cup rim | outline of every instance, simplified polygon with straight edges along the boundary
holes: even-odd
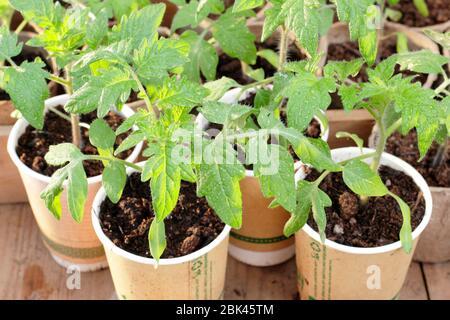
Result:
[[[24,118],[19,118],[12,127],[11,131],[8,137],[7,146],[7,151],[11,159],[19,171],[37,180],[49,184],[52,178],[39,173],[30,168],[21,161],[16,151],[18,140],[21,135],[29,124]],[[45,108],[54,107],[66,104],[69,99],[68,93],[50,98],[45,101]],[[132,162],[134,162],[138,157],[144,143],[141,142],[134,147],[133,151],[126,160]],[[130,107],[125,104],[119,114],[127,118],[134,114],[134,112]],[[87,178],[88,184],[93,184],[101,182],[102,175],[99,175]],[[68,183],[66,179],[63,184],[65,187]]]
[[[166,259],[160,259],[158,263],[152,258],[143,257],[129,252],[116,246],[105,234],[102,229],[100,223],[99,214],[100,206],[107,196],[104,189],[102,186],[95,196],[92,206],[91,217],[95,233],[105,248],[105,252],[109,251],[125,259],[127,259],[137,263],[156,266],[156,265],[163,266],[180,264],[192,261],[197,259],[211,251],[224,241],[228,236],[231,230],[230,225],[225,225],[221,233],[210,243],[204,247],[194,252],[184,256]],[[127,168],[127,176],[136,171],[132,168]],[[136,165],[143,166],[144,162],[141,162]]]
[[[424,178],[410,165],[399,158],[387,153],[383,153],[382,156],[381,163],[394,169],[401,171],[411,177],[422,192],[425,200],[425,213],[421,222],[412,233],[413,240],[416,240],[421,234],[429,223],[431,218],[433,202],[431,192]],[[377,247],[365,248],[348,246],[326,239],[324,245],[333,249],[346,253],[363,255],[380,254],[394,251],[402,248],[400,240],[390,244]],[[360,149],[356,147],[348,147],[330,150],[333,158],[346,153],[357,156],[361,154],[361,150],[364,155],[375,151],[374,149],[366,148]],[[319,234],[307,224],[297,232],[305,232],[317,242],[322,243]],[[304,179],[306,173],[302,170],[299,170],[295,176],[296,183],[300,180]],[[347,157],[343,156],[343,158],[351,158]]]

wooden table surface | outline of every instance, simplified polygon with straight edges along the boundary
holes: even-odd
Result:
[[[92,273],[82,273],[81,278],[81,289],[68,290],[66,283],[70,275],[53,261],[43,244],[30,208],[27,204],[17,204],[15,205],[0,205],[0,251],[1,255],[0,272],[0,299],[116,299],[109,269]],[[225,299],[297,299],[295,268],[295,263],[293,259],[279,266],[263,268],[250,267],[229,257],[225,295]],[[450,299],[450,263],[440,264],[425,264],[413,263],[409,271],[405,285],[400,295],[400,299],[414,299],[419,300],[432,299]]]

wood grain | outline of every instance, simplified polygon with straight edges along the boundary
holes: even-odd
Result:
[[[2,248],[2,262],[0,266],[0,299],[112,299],[116,298],[109,270],[104,270],[92,273],[81,273],[80,289],[69,290],[66,284],[71,277],[64,268],[59,267],[53,260],[43,244],[30,208],[27,204],[17,204],[15,205],[0,205],[0,248]],[[241,300],[252,299],[258,300],[279,299],[293,300],[298,298],[296,284],[296,268],[294,258],[278,266],[262,268],[247,266],[229,256],[227,268],[227,278],[224,298]],[[450,263],[439,265],[424,265],[431,298],[436,299],[450,298]],[[418,263],[413,263],[410,269],[403,289],[400,295],[400,299],[428,299],[424,280]]]
[[[427,284],[430,297],[431,300],[450,300],[450,262],[445,263],[435,264],[423,264],[423,268]]]
[[[20,203],[27,202],[27,196],[21,179],[19,173],[17,169],[10,158],[7,152],[7,141],[9,132],[11,127],[9,126],[0,126],[0,182],[1,180],[0,189],[0,204]]]
[[[401,292],[400,293],[400,300],[427,300],[428,298],[426,288],[425,281],[422,274],[421,267],[420,263],[413,262],[410,267],[408,274]]]
[[[65,269],[57,265],[53,260],[42,242],[39,231],[34,220],[30,207],[26,205],[0,205],[0,248],[2,248],[2,262],[0,266],[0,299],[113,299],[115,295],[109,269],[94,273],[81,273],[80,278],[80,289],[69,290],[65,284],[73,273],[68,274]]]

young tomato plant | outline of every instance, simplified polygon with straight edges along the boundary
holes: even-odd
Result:
[[[187,131],[191,134],[195,124],[190,111],[204,100],[210,91],[180,75],[184,65],[188,62],[189,44],[183,40],[158,38],[157,30],[164,14],[165,6],[160,4],[148,6],[123,18],[117,27],[112,30],[111,43],[84,56],[74,64],[74,74],[82,75],[85,83],[72,94],[67,108],[82,114],[96,109],[99,117],[91,126],[89,133],[91,143],[98,148],[99,156],[83,155],[74,144],[63,144],[51,147],[45,158],[48,163],[55,165],[66,165],[53,175],[51,185],[41,194],[48,207],[57,217],[61,215],[60,197],[64,180],[68,178],[69,209],[73,217],[80,222],[86,197],[86,176],[81,162],[85,160],[102,161],[105,167],[102,181],[107,195],[112,202],[118,203],[126,181],[126,166],[130,167],[140,172],[142,181],[149,181],[155,218],[151,225],[149,233],[150,249],[153,257],[158,260],[166,246],[164,220],[172,211],[177,204],[181,180],[197,183],[199,196],[205,196],[211,206],[224,222],[234,227],[240,227],[242,206],[239,186],[239,182],[244,176],[244,167],[238,162],[221,165],[219,155],[208,163],[204,162],[194,163],[194,158],[188,155],[182,163],[177,155],[177,150],[191,152],[190,144],[181,143],[175,138],[178,132]],[[146,104],[146,109],[140,110],[113,132],[102,119],[112,106],[120,104],[123,98],[129,96],[131,90],[139,91]],[[143,154],[149,158],[142,167],[119,159],[114,156],[133,147],[142,141],[147,141],[149,146]],[[224,147],[201,139],[200,144],[214,155],[224,151],[233,158],[234,150],[229,146]],[[133,127],[138,128],[114,151],[115,137]]]
[[[440,140],[449,134],[444,125],[448,119],[448,101],[436,99],[450,83],[447,78],[444,85],[436,90],[422,88],[420,83],[413,82],[414,77],[404,77],[400,74],[394,75],[396,65],[400,65],[400,70],[406,70],[421,73],[445,74],[442,66],[448,62],[448,58],[425,51],[393,55],[373,68],[368,69],[369,81],[365,83],[348,83],[347,77],[356,75],[364,62],[360,59],[348,62],[331,62],[325,68],[325,76],[334,77],[338,87],[338,92],[346,110],[352,110],[358,108],[365,108],[375,119],[379,134],[376,151],[339,163],[345,184],[355,193],[359,195],[364,206],[368,197],[378,197],[388,195],[394,198],[399,204],[403,218],[403,223],[400,233],[400,240],[405,251],[409,253],[412,249],[412,233],[410,219],[410,208],[401,198],[389,191],[382,181],[378,173],[380,163],[387,139],[396,129],[406,134],[411,128],[416,128],[419,139],[419,150],[423,157],[434,140]],[[300,229],[306,222],[311,211],[320,231],[321,239],[325,239],[326,216],[324,208],[331,205],[331,200],[318,186],[331,171],[325,170],[315,182],[299,181],[297,196],[297,209],[285,227],[285,232],[288,236]],[[361,160],[371,158],[372,162],[370,166]]]
[[[47,78],[64,86],[68,94],[72,94],[74,88],[80,84],[73,82],[72,73],[73,62],[81,56],[94,49],[107,38],[107,16],[101,11],[95,16],[86,8],[78,6],[66,9],[57,2],[55,4],[52,0],[34,1],[10,0],[10,4],[22,13],[26,21],[31,21],[43,31],[26,43],[31,46],[44,48],[56,62],[60,71],[59,74],[50,74],[43,70],[44,64],[39,59],[32,63],[24,62],[18,67],[11,58],[21,53],[22,44],[17,44],[17,36],[7,33],[6,29],[2,29],[2,40],[0,40],[0,57],[10,63],[11,67],[3,68],[4,75],[3,79],[5,89],[11,97],[17,109],[32,126],[39,129],[43,128],[44,118],[44,102],[48,97]],[[74,144],[81,146],[79,116],[73,113],[69,117],[50,107],[49,111],[56,113],[72,123],[72,135]]]
[[[181,0],[171,1],[179,6],[178,11],[174,17],[171,28],[172,32],[183,29],[187,29],[181,33],[180,38],[190,44],[189,56],[191,63],[184,68],[183,74],[189,79],[196,82],[200,82],[201,77],[209,81],[215,80],[219,59],[216,47],[220,47],[222,51],[231,57],[241,60],[242,64],[247,65],[255,64],[257,56],[257,50],[255,44],[255,35],[251,32],[247,26],[247,18],[254,16],[254,12],[249,9],[260,6],[265,1],[236,1],[234,7],[230,8],[226,10],[223,1],[219,0],[199,1],[196,0],[190,1]],[[214,14],[217,18],[214,20],[208,17]],[[199,34],[193,29],[200,29]],[[262,80],[260,76],[257,80]]]

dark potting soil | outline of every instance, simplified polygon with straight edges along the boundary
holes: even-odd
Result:
[[[44,158],[45,154],[49,151],[49,146],[68,142],[72,142],[72,135],[70,122],[49,111],[45,117],[44,126],[42,130],[38,130],[29,125],[18,141],[18,145],[16,149],[18,156],[23,163],[35,171],[46,176],[51,176],[59,167],[48,165]],[[84,166],[87,176],[92,177],[102,174],[103,168],[103,164],[99,161],[85,161]],[[90,144],[88,132],[87,128],[81,128],[83,144],[82,153],[93,155],[98,154],[96,148]],[[114,131],[125,120],[119,115],[111,112],[104,118]],[[96,111],[81,116],[80,121],[89,124],[93,122],[96,118]],[[116,148],[128,136],[128,132],[118,136],[116,140]],[[119,155],[120,158],[125,159],[131,154],[132,150],[127,150]],[[63,107],[58,107],[59,111],[63,112]]]
[[[416,8],[412,0],[401,0],[398,4],[391,8],[401,11],[403,15],[399,22],[399,23],[404,24],[411,27],[424,27],[444,23],[450,20],[450,0],[427,0],[426,2],[428,6],[429,12],[429,16],[427,17],[422,16]]]
[[[360,205],[359,198],[345,185],[341,173],[332,173],[326,177],[320,185],[321,189],[329,195],[333,203],[332,207],[326,208],[327,223],[326,230],[327,239],[349,246],[366,248],[382,246],[399,241],[399,234],[402,224],[402,214],[396,201],[391,196],[377,197],[370,197],[367,206]],[[411,225],[413,231],[420,224],[425,213],[425,201],[420,190],[411,178],[402,172],[382,166],[379,171],[383,181],[390,191],[399,196],[407,203],[411,210]],[[318,178],[319,174],[314,168],[305,180],[313,181]],[[311,214],[307,224],[317,231],[317,226],[313,219]]]
[[[128,178],[121,200],[115,205],[108,198],[101,204],[99,217],[102,229],[108,238],[117,246],[129,252],[145,257],[151,257],[148,242],[148,234],[150,225],[154,218],[154,213],[152,209],[149,184],[141,182],[139,174],[135,173]],[[176,207],[165,220],[167,247],[163,254],[162,258],[173,258],[183,256],[194,252],[204,247],[213,241],[221,233],[225,226],[208,204],[205,198],[197,198],[195,184],[182,181],[180,195]]]
[[[219,79],[224,76],[231,78],[238,82],[239,84],[244,85],[254,82],[254,80],[243,73],[240,60],[231,57],[224,53],[219,55],[219,61],[217,71],[217,78]],[[258,56],[255,65],[250,66],[255,70],[261,68],[264,70],[266,78],[274,75],[277,71],[277,69],[265,59]],[[293,44],[289,46],[288,55],[288,61],[296,61],[306,59],[306,56]],[[277,44],[273,41],[272,42],[268,41],[267,43],[257,43],[256,46],[258,51],[265,49],[270,49],[276,52],[278,52]]]
[[[427,154],[422,161],[419,162],[420,156],[419,150],[417,144],[417,133],[415,130],[411,130],[405,137],[398,132],[397,132],[390,136],[388,139],[386,147],[386,152],[390,153],[404,160],[414,167],[425,179],[430,186],[437,187],[450,187],[450,142],[448,142],[447,152],[444,159],[443,163],[436,167],[433,167],[433,161],[440,145],[434,142]]]

